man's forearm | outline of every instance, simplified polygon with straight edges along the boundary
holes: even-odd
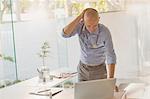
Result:
[[[108,67],[108,78],[114,78],[115,68],[115,64],[109,64]]]
[[[79,23],[82,18],[82,15],[79,15],[79,16],[75,18],[72,22],[65,27],[64,26],[63,32],[64,30],[65,35],[70,35],[74,30]]]

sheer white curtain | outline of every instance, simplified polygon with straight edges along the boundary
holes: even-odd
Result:
[[[146,75],[150,74],[150,48],[149,44],[150,40],[150,27],[149,29],[150,23],[150,1],[146,0],[140,1],[142,0],[139,0],[136,2],[133,0],[132,0],[132,4],[128,5],[128,11],[135,16],[136,20],[137,34],[137,38],[138,38],[137,42],[138,46],[138,56],[139,68],[140,74],[145,75]],[[134,1],[134,4],[133,2]]]
[[[137,25],[138,29],[137,27],[138,33],[138,39],[139,55],[140,68],[141,72],[146,72],[144,73],[148,72],[150,73],[149,71],[146,71],[150,69],[150,44],[149,46],[150,38],[150,27],[149,29],[150,23],[150,4],[143,4],[145,5],[141,5],[139,9],[140,10],[137,17]]]

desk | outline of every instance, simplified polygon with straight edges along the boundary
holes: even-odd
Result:
[[[48,99],[48,97],[44,96],[40,97],[42,96],[32,95],[29,94],[29,93],[34,91],[37,90],[41,89],[41,87],[45,87],[47,89],[53,87],[66,81],[76,76],[76,74],[75,74],[71,76],[66,78],[62,78],[60,79],[54,78],[53,81],[52,81],[45,83],[39,83],[39,78],[37,77],[35,77],[31,79],[24,81],[21,82],[7,87],[0,89],[0,99]],[[59,74],[63,72],[63,70],[59,70],[61,71],[55,71],[50,73],[54,75]]]
[[[49,97],[45,96],[32,95],[28,93],[32,92],[32,91],[37,89],[37,87],[33,87],[29,86],[31,87],[27,86],[23,86],[15,85],[16,86],[11,86],[6,88],[2,90],[0,90],[0,99],[49,99]],[[53,99],[74,99],[74,92],[73,88],[71,89],[64,89],[63,92],[60,93],[54,96]],[[114,99],[126,99],[122,97],[124,93],[122,92],[118,92],[120,93],[115,93],[115,95]]]
[[[54,78],[54,80],[50,82],[43,84],[38,82],[38,77],[35,77],[31,79],[24,81],[21,82],[14,85],[10,86],[0,89],[0,99],[50,99],[46,96],[42,96],[32,95],[28,93],[33,92],[36,90],[40,89],[41,87],[50,88],[59,84],[63,83],[63,82],[68,80],[75,76],[77,75],[75,75],[70,77],[59,79]],[[136,99],[140,97],[140,99],[150,99],[150,94],[149,96],[150,90],[150,86],[146,88],[145,87],[143,84],[139,84],[135,83],[136,84],[131,84],[131,87],[126,88],[126,92],[125,95],[127,98],[128,99]],[[73,89],[65,89],[64,91],[53,97],[53,99],[74,99]],[[67,70],[63,69],[60,70],[51,72],[51,74],[56,75],[61,73],[65,71],[69,71],[66,69]],[[123,95],[123,92],[119,92],[121,93],[115,93],[114,98],[115,99],[121,99],[120,97]],[[125,98],[121,98],[123,99]]]
[[[32,95],[28,93],[35,91],[33,90],[36,90],[41,87],[39,86],[26,86],[21,83],[19,83],[2,89],[0,91],[0,99],[50,99],[46,96],[42,96]],[[130,86],[126,88],[126,92],[124,98],[122,98],[122,99],[150,99],[150,86],[145,86],[142,84],[132,83],[134,84],[130,84]],[[64,91],[60,93],[53,97],[53,99],[74,99],[73,89],[65,89]],[[115,95],[114,99],[121,99],[121,98],[117,98],[121,95],[121,97],[123,93],[121,92],[119,93],[115,93]],[[139,93],[140,91],[140,95]]]
[[[71,77],[60,79],[55,79],[52,81],[45,84],[40,84],[36,83],[38,82],[38,77],[35,77],[26,81],[21,82],[17,84],[0,89],[0,99],[50,99],[46,96],[41,96],[28,94],[31,92],[35,92],[33,91],[41,89],[41,86],[47,88],[45,89],[52,87],[61,83],[71,78],[73,77]],[[149,96],[150,90],[150,86],[145,86],[145,84],[139,83],[132,83],[125,89],[126,91],[126,92],[122,98],[123,99],[150,99],[150,94]],[[53,97],[53,99],[74,99],[73,89],[65,89],[64,91],[60,93]],[[115,99],[121,99],[121,97],[123,94],[123,92],[119,92],[121,93],[115,93],[114,98]]]
[[[38,78],[36,77],[31,79],[30,79],[26,81],[24,81],[14,85],[6,87],[0,90],[0,99],[49,99],[49,97],[45,96],[32,95],[28,93],[33,92],[39,91],[39,90],[41,87],[41,85],[40,87],[38,83],[36,87],[36,83],[38,82],[33,82],[38,80]],[[72,89],[64,89],[63,92],[60,93],[53,97],[53,99],[74,99],[74,90]],[[49,84],[47,88],[47,84],[43,85],[42,86],[43,88],[45,85],[46,90],[47,89],[50,87],[57,85],[57,84],[67,80],[71,78],[72,77],[67,77],[69,78],[61,79],[55,79],[51,82],[47,83]],[[123,92],[119,92],[121,93],[115,93],[114,99],[123,99],[125,98],[121,98],[123,94]]]
[[[38,77],[35,77],[31,79],[24,81],[14,85],[6,87],[2,89],[0,89],[0,99],[11,99],[9,98],[16,99],[50,99],[46,96],[41,96],[28,94],[31,92],[35,92],[35,90],[38,91],[36,90],[40,91],[38,90],[42,88],[40,87],[45,87],[46,89],[50,89],[49,88],[57,85],[69,79],[70,79],[75,76],[75,75],[70,77],[59,79],[54,78],[54,80],[50,82],[44,84],[40,83],[38,83]],[[53,97],[53,99],[74,99],[74,94],[73,89],[65,89],[64,91]],[[114,99],[121,99],[121,98],[123,94],[122,92],[118,93],[115,93]]]
[[[28,93],[33,92],[41,90],[41,87],[45,87],[46,89],[50,89],[48,88],[58,84],[59,83],[60,83],[68,79],[69,79],[71,78],[66,78],[64,79],[55,79],[50,83],[49,81],[50,86],[49,84],[47,88],[47,84],[41,86],[37,85],[39,86],[32,85],[34,86],[28,85],[30,84],[30,80],[28,81],[23,82],[10,86],[6,87],[2,89],[0,89],[0,99],[49,99],[49,98],[45,96],[42,96],[32,95]],[[34,81],[32,78],[31,81]]]

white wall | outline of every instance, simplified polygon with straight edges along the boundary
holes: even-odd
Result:
[[[140,71],[140,75],[146,75],[146,76],[150,75],[150,48],[149,44],[150,40],[150,27],[149,29],[150,23],[150,0],[149,3],[136,4],[132,4],[128,5],[128,13],[134,15],[136,17],[137,23],[138,38],[138,42],[139,56],[139,61]]]

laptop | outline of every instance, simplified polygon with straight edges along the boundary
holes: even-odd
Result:
[[[74,99],[113,99],[114,95],[114,91],[116,80],[115,78],[109,78],[111,79],[106,79],[96,80],[86,81],[75,83],[74,95]]]

